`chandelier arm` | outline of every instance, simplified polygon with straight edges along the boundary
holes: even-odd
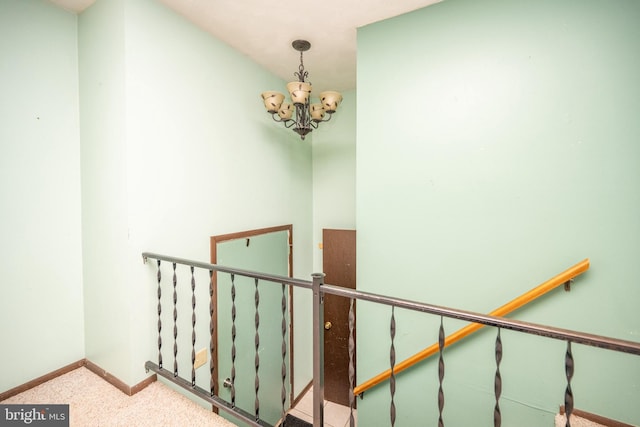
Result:
[[[326,119],[321,120],[320,122],[326,122],[330,121],[333,115],[333,113],[325,115]]]
[[[316,127],[313,128],[317,129],[317,124],[322,123],[324,123],[330,121],[333,114],[332,112],[332,114],[328,114],[324,116],[326,118],[321,120],[317,120],[313,119],[315,120],[311,121],[316,123]]]
[[[272,113],[272,119],[277,122],[286,122],[287,120],[280,118],[281,117],[277,114],[279,113]]]
[[[291,128],[295,123],[295,121],[291,119],[283,119],[276,113],[272,113],[272,119],[277,122],[282,123],[283,123],[286,128]]]

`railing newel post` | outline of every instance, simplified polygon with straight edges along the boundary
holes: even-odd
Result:
[[[282,387],[281,390],[281,409],[282,419],[285,419],[287,410],[286,406],[287,390],[286,384],[287,372],[286,360],[287,352],[287,339],[286,341],[287,331],[286,312],[287,310],[286,287],[285,283],[282,283],[281,288],[282,293],[281,302],[281,311],[282,315],[281,328],[282,341],[281,348],[282,361],[281,370]]]
[[[323,289],[325,273],[312,273],[313,283],[312,282],[313,297],[313,427],[323,427],[324,423],[324,414],[323,412],[324,400],[324,302]]]

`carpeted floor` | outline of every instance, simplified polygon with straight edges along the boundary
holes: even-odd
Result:
[[[582,418],[571,415],[571,427],[606,427],[601,424]],[[566,416],[564,415],[557,414],[555,418],[555,427],[566,427]]]
[[[70,404],[70,426],[75,427],[234,427],[237,426],[202,407],[157,381],[133,396],[128,396],[85,368],[80,368],[3,401],[2,404]],[[584,419],[572,417],[572,427],[597,427],[602,425]],[[565,417],[562,415],[556,415],[555,426],[565,426]],[[288,419],[285,425],[297,426],[296,420]]]
[[[77,427],[175,427],[235,427],[235,425],[190,400],[157,381],[133,396],[128,396],[85,368],[80,368],[3,401],[3,404],[70,404],[70,426]]]

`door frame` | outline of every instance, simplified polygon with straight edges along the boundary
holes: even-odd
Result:
[[[293,278],[293,228],[291,223],[286,225],[270,227],[237,232],[212,236],[210,238],[210,262],[217,265],[217,244],[232,240],[243,239],[247,239],[257,236],[282,231],[288,231],[288,244],[289,248],[288,261],[288,277]],[[288,321],[289,343],[290,390],[289,403],[293,404],[294,376],[293,317],[293,286],[290,285],[288,295],[289,302],[288,307],[288,311],[289,317]],[[213,309],[212,320],[216,326],[218,324],[217,293],[217,273],[215,270],[211,278],[212,284],[212,289],[211,302]],[[218,372],[218,329],[216,328],[215,337],[212,338],[215,347],[215,351],[212,357],[214,361],[214,366],[215,372]],[[217,375],[213,379],[215,391],[219,392],[219,383]]]

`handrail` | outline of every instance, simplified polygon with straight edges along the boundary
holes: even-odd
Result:
[[[225,272],[308,289],[313,292],[313,319],[314,331],[313,335],[314,347],[313,359],[314,369],[314,426],[322,426],[323,414],[324,380],[322,343],[324,332],[322,316],[322,295],[334,295],[356,300],[369,302],[469,322],[473,324],[481,324],[474,327],[489,326],[568,342],[568,353],[571,343],[580,344],[640,356],[640,342],[630,341],[544,325],[520,321],[494,315],[487,315],[474,312],[360,291],[324,283],[322,274],[313,274],[313,282],[286,277],[260,273],[146,252],[142,254],[145,262],[150,258],[158,260],[158,270],[162,260],[213,271]],[[160,367],[162,358],[159,354],[160,366],[148,361],[145,366],[174,383],[186,389],[222,410],[226,411],[251,425],[268,426],[262,420],[252,421],[253,416],[204,390]],[[567,282],[588,269],[590,263],[587,259],[530,292],[545,293],[538,288],[555,280],[557,286]],[[510,307],[516,309],[517,299],[493,312]],[[363,393],[359,388],[355,395]]]
[[[332,285],[322,285],[322,294],[329,294],[371,302],[454,319],[461,320],[538,336],[590,346],[640,356],[640,342],[631,341],[549,326],[545,325],[478,313],[464,310],[429,304],[377,294],[369,293]]]
[[[312,288],[312,282],[307,280],[295,279],[290,277],[278,275],[257,272],[229,267],[222,266],[214,264],[196,261],[164,255],[148,252],[143,252],[142,257],[145,264],[148,258],[189,266],[205,269],[211,271],[216,271],[248,277],[278,283],[283,283],[290,284],[310,289]]]
[[[489,313],[490,316],[502,317],[523,306],[561,285],[566,283],[587,270],[590,266],[589,259],[585,259],[566,270],[527,292]],[[431,356],[439,351],[439,344],[435,343],[394,366],[393,374],[396,374],[410,367]],[[450,335],[445,338],[444,347],[448,346],[475,332],[485,326],[485,324],[477,323],[472,323]],[[358,386],[354,388],[353,392],[356,396],[361,394],[380,383],[390,378],[392,370],[388,369]]]

